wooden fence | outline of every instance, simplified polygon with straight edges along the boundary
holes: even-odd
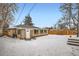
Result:
[[[48,29],[48,34],[52,34],[61,35],[73,35],[77,34],[77,31],[75,30],[63,29],[50,29],[49,31]]]

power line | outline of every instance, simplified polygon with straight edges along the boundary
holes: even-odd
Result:
[[[28,13],[29,14],[30,14],[32,10],[33,10],[36,5],[36,3],[34,3],[30,9]],[[23,20],[21,23],[22,25]]]
[[[27,4],[24,4],[22,9],[16,21],[13,25],[15,25],[18,21],[20,17],[21,16],[24,9],[26,5]]]
[[[32,10],[33,10],[36,5],[36,4],[35,2],[29,11],[28,14],[30,14]]]

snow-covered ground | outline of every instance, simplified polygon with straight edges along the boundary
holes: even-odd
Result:
[[[1,55],[4,56],[2,55],[11,56],[74,56],[72,55],[76,56],[74,55],[79,55],[79,46],[75,46],[67,45],[68,36],[54,35],[46,35],[48,36],[37,37],[36,40],[32,39],[33,40],[26,40],[28,41],[16,39],[7,37],[0,37],[0,55]]]

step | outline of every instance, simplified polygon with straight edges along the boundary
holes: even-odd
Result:
[[[79,43],[71,42],[67,42],[67,44],[77,46],[79,46]]]
[[[68,42],[79,42],[79,40],[75,40],[69,39]]]
[[[78,38],[76,37],[74,38],[68,38],[68,40],[79,40],[79,36]]]

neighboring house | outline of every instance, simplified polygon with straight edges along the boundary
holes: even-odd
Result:
[[[7,30],[5,29],[9,27],[10,26],[6,23],[4,23],[4,20],[0,20],[0,36],[5,35]]]
[[[0,27],[1,29],[3,25],[1,24],[3,24],[3,20],[0,20]]]
[[[0,20],[0,36],[4,35],[3,34],[3,30],[2,28],[3,24],[2,26],[3,20]]]
[[[33,26],[20,25],[19,25],[15,28],[9,28],[8,31],[8,36],[15,37],[23,39],[29,39],[40,36],[47,35],[48,33],[48,29],[40,28]]]
[[[0,36],[4,35],[3,34],[3,31],[0,27]]]

